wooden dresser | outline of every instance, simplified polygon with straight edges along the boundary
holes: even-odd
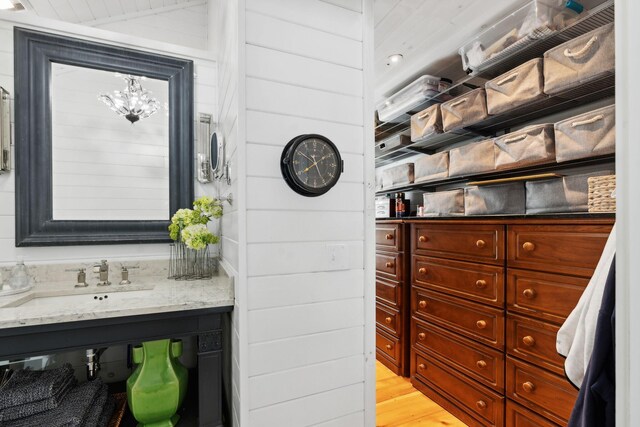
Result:
[[[376,229],[376,337],[377,359],[399,376],[409,376],[409,346],[408,342],[409,330],[409,272],[408,263],[409,259],[407,231],[409,226],[402,221],[385,220],[377,222]]]
[[[613,224],[613,219],[591,219],[408,220],[410,239],[410,374],[413,385],[470,426],[566,426],[578,391],[563,377],[563,359],[555,351],[556,332],[577,302],[594,270]]]

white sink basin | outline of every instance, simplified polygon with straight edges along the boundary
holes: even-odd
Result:
[[[152,290],[138,290],[134,291],[104,292],[99,293],[73,294],[49,296],[39,295],[36,293],[3,306],[4,308],[15,307],[27,308],[34,307],[44,307],[54,305],[74,306],[81,307],[105,305],[113,305],[132,298],[143,298],[151,295]]]

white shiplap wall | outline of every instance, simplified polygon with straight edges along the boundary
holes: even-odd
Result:
[[[83,24],[98,28],[126,34],[141,38],[149,38],[164,42],[203,50],[208,48],[208,11],[207,2],[203,0],[181,4],[161,9],[148,9],[141,12],[115,16],[114,18],[109,18],[83,22]],[[130,2],[121,2],[125,4]]]
[[[367,219],[371,152],[365,148],[370,129],[364,118],[370,116],[365,80],[364,51],[365,18],[362,12],[318,0],[248,0],[239,2],[239,70],[237,154],[247,165],[238,164],[238,231],[238,255],[239,277],[236,283],[235,342],[239,353],[236,389],[241,406],[234,411],[243,426],[311,425],[356,426],[371,422],[371,395],[365,390],[373,390],[373,319],[368,319],[369,308],[373,306],[371,272],[373,223]],[[278,164],[283,147],[292,138],[303,133],[321,133],[334,141],[344,156],[345,172],[336,186],[327,194],[317,198],[305,198],[292,191],[281,178]],[[235,247],[223,244],[224,257],[235,256]],[[331,247],[339,252],[337,261],[331,261]],[[221,58],[221,76],[226,65]]]
[[[244,163],[244,144],[239,142],[244,141],[244,115],[239,114],[240,98],[242,91],[241,81],[242,65],[240,53],[240,13],[244,6],[239,6],[239,2],[223,0],[211,0],[210,5],[210,40],[214,40],[218,54],[218,86],[220,90],[220,100],[218,104],[218,130],[223,137],[225,145],[225,161],[229,164],[230,178],[230,186],[223,182],[218,183],[218,196],[232,195],[233,201],[231,205],[225,204],[221,227],[221,261],[227,272],[235,278],[235,305],[226,339],[230,340],[232,352],[229,362],[231,373],[231,385],[227,381],[225,393],[230,401],[233,426],[245,425],[244,403],[247,391],[246,380],[243,370],[246,363],[246,342],[240,339],[246,335],[246,288],[239,285],[246,274],[246,264],[240,261],[240,242],[244,237],[244,228],[239,225],[245,223],[245,200],[243,193],[245,179],[244,174],[239,172]]]
[[[13,26],[29,27],[42,31],[46,31],[107,43],[122,45],[130,48],[150,51],[194,60],[195,70],[197,77],[195,81],[195,112],[212,113],[217,110],[217,64],[209,52],[156,42],[123,34],[25,15],[8,12],[0,12],[0,85],[11,93],[12,103],[14,98],[13,71]],[[21,259],[28,263],[69,262],[84,260],[119,259],[169,258],[168,245],[112,245],[65,247],[16,248],[14,239],[15,221],[15,205],[14,201],[15,171],[0,176],[0,265],[10,265]],[[213,185],[201,185],[196,182],[196,195],[214,193]]]

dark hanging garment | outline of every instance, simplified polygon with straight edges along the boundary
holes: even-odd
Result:
[[[586,371],[585,377],[581,385],[580,391],[569,421],[568,427],[615,427],[615,256],[606,281],[601,307],[597,319],[593,352]]]

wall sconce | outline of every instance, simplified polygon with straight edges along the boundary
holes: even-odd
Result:
[[[11,124],[10,101],[10,95],[4,88],[0,87],[0,174],[9,172],[11,167]]]

